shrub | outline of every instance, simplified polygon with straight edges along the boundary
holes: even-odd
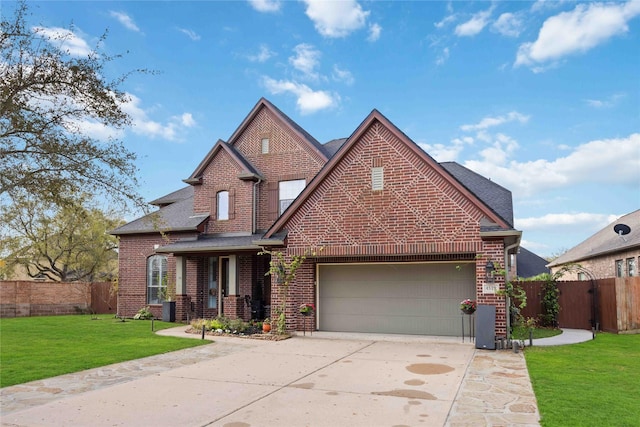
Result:
[[[150,310],[151,309],[147,306],[142,308],[134,315],[133,319],[138,320],[148,320],[153,318],[154,317]]]

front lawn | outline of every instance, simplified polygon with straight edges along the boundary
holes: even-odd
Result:
[[[546,328],[538,327],[533,329],[533,339],[537,339],[550,337],[558,335],[562,333],[561,329]],[[513,338],[519,340],[525,340],[525,341],[529,339],[529,329],[525,327],[520,326],[516,326],[513,330]]]
[[[546,427],[563,426],[638,426],[640,418],[640,406],[638,399],[640,395],[640,335],[619,335],[600,333],[595,340],[579,344],[551,347],[533,347],[526,350],[525,355],[529,372],[541,415],[541,425]]]
[[[74,316],[59,316],[8,318],[0,319],[0,387],[8,386],[125,361],[211,343],[211,341],[205,340],[157,336],[151,329],[151,320],[128,320],[124,323],[110,315],[99,316],[99,321],[87,315]],[[155,321],[153,329],[158,330],[178,326],[178,324]]]

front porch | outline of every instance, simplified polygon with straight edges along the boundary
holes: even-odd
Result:
[[[261,320],[270,316],[271,300],[271,279],[268,274],[270,255],[261,253],[261,248],[252,244],[257,235],[251,235],[200,239],[181,241],[156,249],[158,253],[172,254],[175,261],[175,279],[176,321],[189,321],[194,318],[212,318],[223,316],[233,319],[252,320]]]

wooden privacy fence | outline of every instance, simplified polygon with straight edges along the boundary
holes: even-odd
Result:
[[[558,323],[561,328],[590,329],[597,324],[600,330],[617,333],[622,332],[640,332],[640,277],[627,277],[580,281],[558,281],[560,311],[558,317]],[[536,318],[543,313],[542,300],[542,287],[544,282],[518,282],[514,284],[523,288],[527,296],[527,305],[522,312],[523,316]]]
[[[56,315],[86,313],[91,312],[99,314],[115,314],[117,309],[117,295],[110,294],[111,282],[99,282],[95,283],[75,282],[64,283],[60,282],[14,281],[0,281],[0,317],[19,317],[49,315]]]

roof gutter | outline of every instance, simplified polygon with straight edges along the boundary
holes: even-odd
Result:
[[[510,250],[517,248],[520,244],[522,233],[522,231],[516,230],[495,230],[491,231],[481,231],[479,234],[482,240],[498,239],[502,239]]]
[[[261,249],[260,247],[251,245],[252,246],[228,246],[222,247],[218,246],[202,247],[195,248],[173,249],[170,247],[161,247],[155,250],[156,253],[164,253],[179,254],[192,253],[215,252],[221,252],[244,251],[255,251]]]

